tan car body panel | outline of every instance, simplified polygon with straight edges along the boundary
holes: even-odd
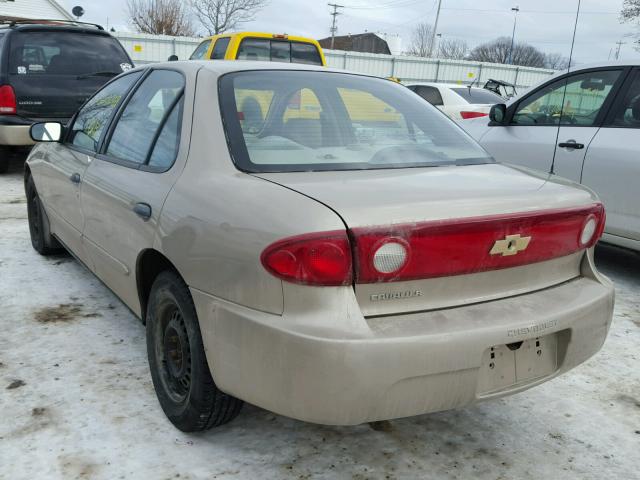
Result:
[[[80,205],[82,232],[76,239],[64,229],[57,195],[65,195],[71,203],[77,192],[64,183],[64,175],[73,169],[58,159],[60,173],[49,163],[63,145],[38,145],[27,161],[54,231],[137,315],[142,313],[137,290],[137,258],[151,248],[168,258],[189,285],[198,315],[209,367],[220,389],[273,412],[318,423],[346,424],[408,416],[465,405],[482,399],[521,391],[572,368],[597,352],[605,339],[612,316],[614,293],[611,283],[595,270],[591,250],[529,266],[477,274],[384,285],[384,289],[419,287],[429,293],[419,301],[372,306],[366,300],[375,286],[310,287],[283,282],[270,274],[260,264],[260,253],[272,242],[292,235],[354,227],[574,206],[592,203],[597,198],[585,188],[500,165],[384,171],[249,175],[234,168],[219,112],[217,80],[222,73],[243,70],[329,70],[324,67],[239,62],[187,62],[154,66],[182,70],[188,80],[181,142],[177,161],[169,171],[162,174],[133,170],[99,159],[93,160],[79,190],[90,199]],[[488,348],[551,334],[557,347],[556,370],[491,392],[481,390],[492,381],[483,360]],[[130,210],[140,200],[152,205],[153,217],[145,223]]]

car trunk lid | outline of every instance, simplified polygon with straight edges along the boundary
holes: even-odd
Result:
[[[386,315],[448,307],[510,296],[545,288],[579,276],[583,248],[558,249],[559,241],[551,221],[554,214],[566,219],[566,212],[578,212],[570,228],[579,231],[582,227],[581,209],[595,205],[595,197],[588,191],[549,177],[497,164],[472,166],[410,169],[328,172],[273,173],[259,176],[315,199],[333,210],[343,219],[352,240],[356,269],[354,289],[364,316]],[[371,272],[370,248],[378,248],[377,238],[366,238],[372,232],[382,238],[394,238],[413,243],[409,248],[425,248],[416,259],[420,271],[391,277],[367,278],[358,262],[365,262]],[[508,252],[512,239],[516,254]],[[531,247],[522,243],[530,236]],[[494,247],[505,250],[491,253]]]

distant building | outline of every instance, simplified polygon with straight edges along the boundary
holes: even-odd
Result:
[[[392,54],[386,41],[374,33],[363,33],[359,34],[342,36],[336,36],[334,40],[334,49],[337,50],[384,54]],[[320,45],[325,49],[331,49],[331,36],[323,39],[319,40]]]
[[[46,19],[69,20],[74,20],[76,19],[54,0],[0,0],[0,21],[26,19]]]

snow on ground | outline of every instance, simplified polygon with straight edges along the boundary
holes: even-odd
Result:
[[[247,405],[236,420],[224,427],[196,435],[181,434],[166,420],[156,399],[148,371],[143,326],[111,292],[69,256],[42,258],[30,246],[20,167],[17,162],[11,174],[0,177],[0,478],[5,479],[265,479],[396,479],[400,478],[491,479],[640,479],[640,256],[617,249],[600,247],[596,256],[601,269],[616,281],[618,296],[613,326],[603,350],[591,360],[566,375],[524,393],[458,410],[357,427],[326,427],[299,422]]]

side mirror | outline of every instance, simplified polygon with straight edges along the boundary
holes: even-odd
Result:
[[[37,142],[57,142],[61,140],[63,127],[61,123],[55,122],[47,122],[45,123],[35,123],[30,128],[30,135],[33,140]]]
[[[505,104],[497,104],[492,106],[489,115],[490,120],[492,124],[497,125],[502,125],[505,123],[506,117],[507,108]]]
[[[173,54],[168,57],[168,61],[178,61],[179,59],[177,55]]]

